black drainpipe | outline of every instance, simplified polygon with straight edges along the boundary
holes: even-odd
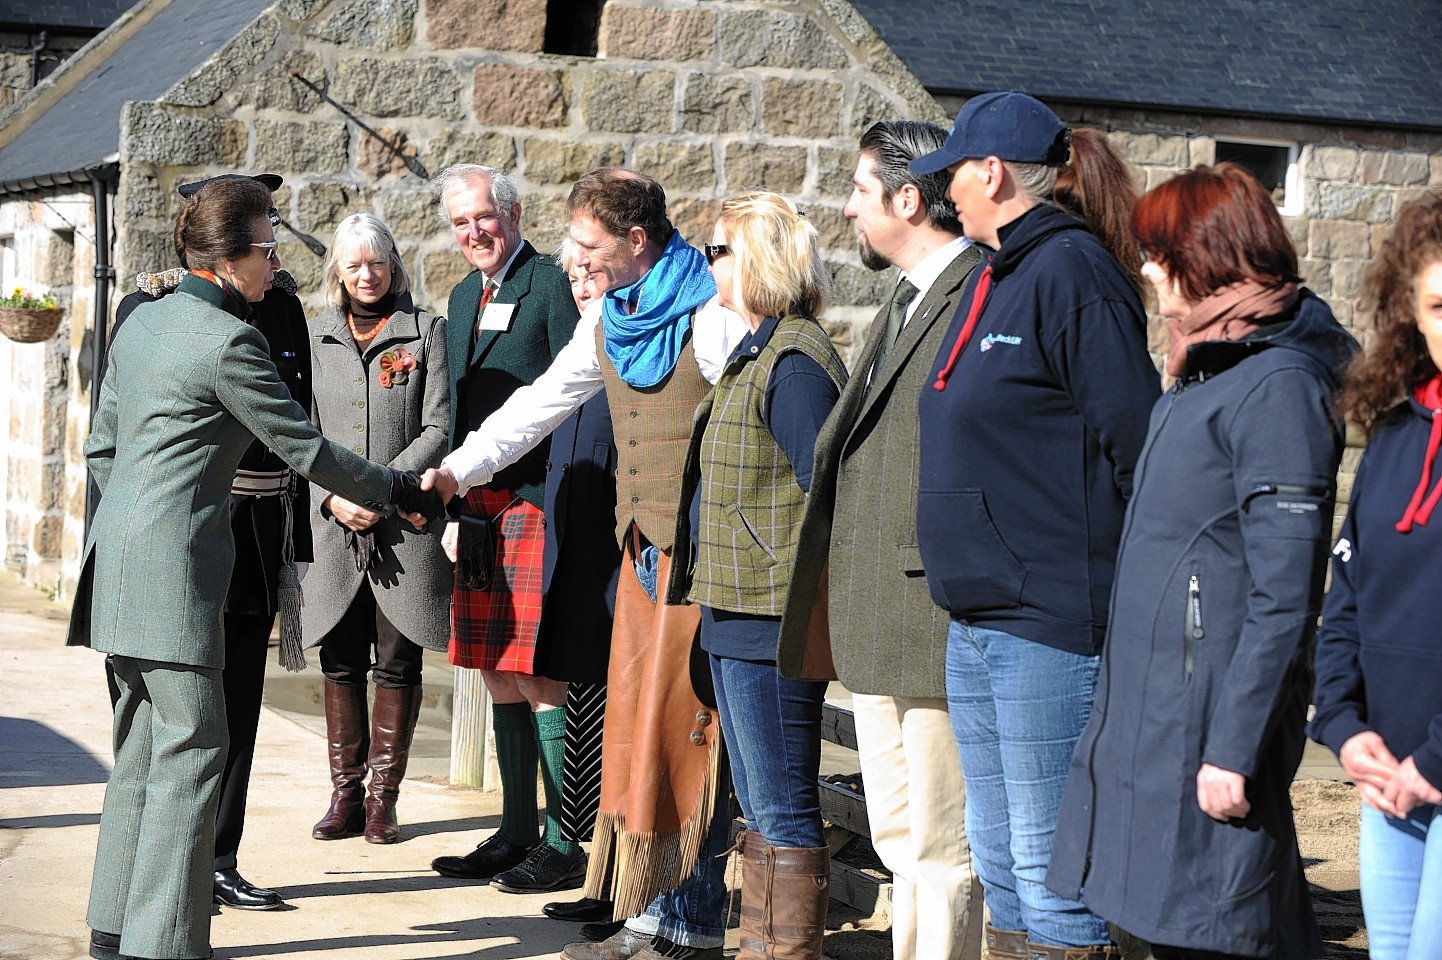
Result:
[[[118,176],[118,170],[110,167],[90,171],[95,213],[95,230],[94,307],[91,336],[91,367],[90,416],[92,424],[98,407],[101,381],[106,357],[106,340],[109,312],[110,287],[117,274],[110,260],[110,245],[108,198],[110,185]],[[87,541],[94,514],[99,502],[100,494],[93,478],[87,478],[85,536]]]

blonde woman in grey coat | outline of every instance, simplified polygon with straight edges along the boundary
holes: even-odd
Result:
[[[328,811],[312,830],[315,839],[332,840],[361,834],[371,843],[393,843],[400,837],[395,808],[420,705],[422,649],[446,650],[453,573],[436,536],[424,535],[324,489],[311,489],[314,560],[304,584],[303,634],[308,645],[320,645],[330,771],[334,789]],[[416,309],[409,293],[409,280],[391,232],[376,215],[361,213],[349,216],[338,226],[324,274],[328,310],[311,324],[313,419],[325,435],[362,455],[402,470],[421,470],[438,465],[446,450],[449,409],[444,319]],[[367,671],[375,680],[374,712],[367,725]]]

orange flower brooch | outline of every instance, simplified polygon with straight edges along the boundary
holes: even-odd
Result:
[[[380,373],[378,379],[379,384],[385,389],[406,384],[410,374],[416,367],[416,358],[401,346],[382,353],[379,359]]]

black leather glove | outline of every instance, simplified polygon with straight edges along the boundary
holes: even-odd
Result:
[[[445,505],[439,492],[435,490],[423,491],[419,487],[420,477],[413,471],[399,471],[392,469],[391,502],[401,511],[421,514],[432,525],[446,516]]]

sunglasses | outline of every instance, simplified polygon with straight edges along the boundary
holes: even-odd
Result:
[[[272,261],[276,261],[278,257],[277,247],[278,245],[276,241],[268,242],[252,242],[250,246],[261,248],[265,250],[267,260]]]
[[[727,255],[731,252],[728,244],[704,244],[704,255],[709,265],[713,265],[722,256]]]

